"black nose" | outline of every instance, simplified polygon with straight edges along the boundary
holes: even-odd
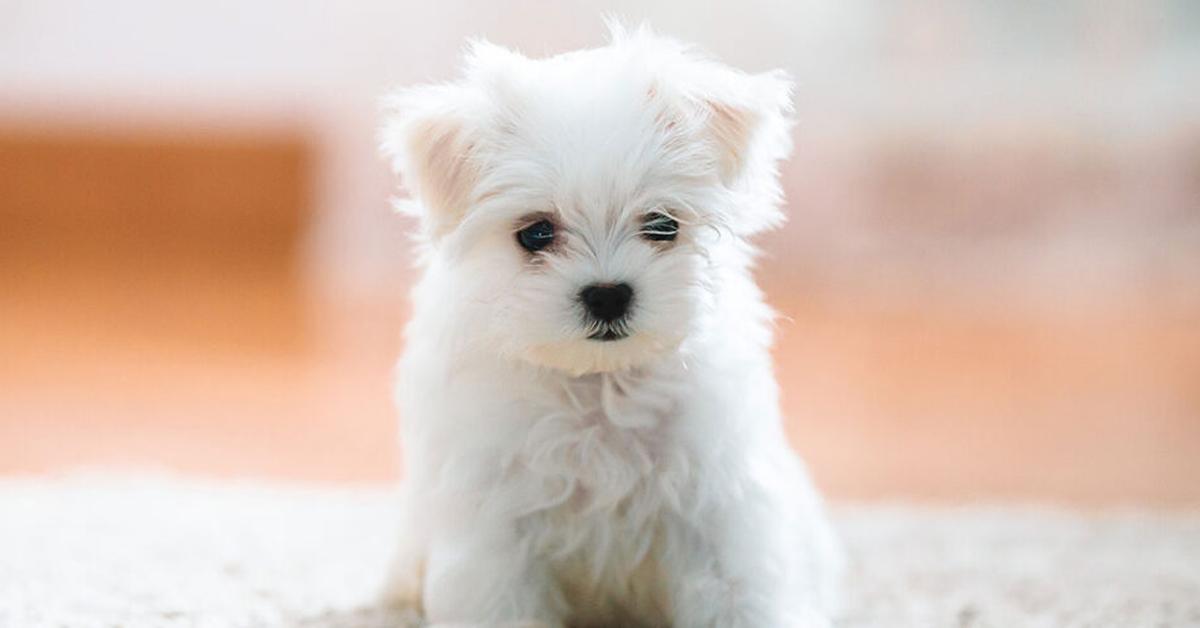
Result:
[[[633,289],[627,284],[622,283],[618,284],[597,284],[586,287],[580,292],[580,298],[590,314],[597,319],[604,322],[611,322],[620,318],[625,315],[633,294]]]

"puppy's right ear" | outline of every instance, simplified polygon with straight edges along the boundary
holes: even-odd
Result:
[[[479,98],[471,89],[459,84],[444,84],[406,88],[392,94],[385,101],[386,120],[382,131],[381,148],[416,201],[414,211],[420,219],[424,233],[432,239],[438,239],[453,230],[463,219],[471,202],[479,174],[474,156],[478,144]]]

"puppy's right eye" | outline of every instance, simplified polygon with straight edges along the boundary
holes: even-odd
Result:
[[[540,220],[518,231],[516,235],[518,243],[525,249],[530,252],[536,252],[541,250],[553,243],[555,236],[555,226],[548,220]]]

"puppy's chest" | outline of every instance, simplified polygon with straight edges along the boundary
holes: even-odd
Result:
[[[667,490],[683,476],[677,471],[685,465],[686,454],[675,436],[678,427],[680,406],[672,388],[648,382],[620,380],[604,375],[578,380],[541,404],[526,436],[520,458],[535,480],[562,496],[555,510],[576,516],[590,514],[614,516],[636,509],[652,508],[661,497],[658,492]]]

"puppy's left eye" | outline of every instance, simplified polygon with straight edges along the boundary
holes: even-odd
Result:
[[[649,240],[656,241],[672,241],[676,239],[679,229],[679,225],[677,221],[664,213],[658,212],[654,212],[647,215],[644,221],[641,232],[642,236]]]

